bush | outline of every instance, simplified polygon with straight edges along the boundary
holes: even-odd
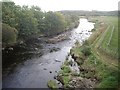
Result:
[[[61,69],[62,69],[63,73],[70,73],[71,71],[70,67],[65,65],[63,65]]]
[[[76,46],[80,46],[80,43],[77,39],[75,43]]]
[[[52,89],[57,88],[58,88],[57,83],[55,81],[51,80],[49,82],[48,80],[48,84],[47,82],[48,87]]]
[[[91,50],[89,46],[84,46],[81,51],[85,56],[89,56],[91,54]]]
[[[114,77],[116,76],[109,76],[103,80],[100,84],[99,87],[104,88],[116,88],[118,85],[118,80]]]
[[[15,42],[16,44],[17,35],[18,33],[16,29],[11,27],[10,26],[6,24],[2,24],[2,38],[3,46],[6,45],[4,46],[13,45]]]
[[[88,40],[86,40],[83,42],[83,46],[88,46],[89,45]]]

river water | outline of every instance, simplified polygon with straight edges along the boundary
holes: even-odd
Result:
[[[53,52],[49,52],[44,54],[40,57],[35,57],[30,59],[24,60],[26,61],[19,63],[13,70],[7,71],[10,73],[5,76],[4,75],[3,82],[3,88],[48,88],[47,86],[47,82],[50,80],[54,80],[54,76],[57,75],[57,74],[60,69],[60,67],[65,60],[66,57],[72,47],[72,45],[73,47],[76,40],[77,40],[81,43],[85,40],[89,38],[89,37],[92,33],[91,31],[94,27],[94,23],[88,22],[87,19],[82,18],[81,17],[79,26],[75,29],[71,31],[69,36],[70,40],[66,40],[59,42],[55,44],[48,44],[44,46],[43,50],[47,50],[46,51],[53,47],[58,48],[60,48],[60,50]],[[16,58],[19,59],[19,58],[20,57]]]

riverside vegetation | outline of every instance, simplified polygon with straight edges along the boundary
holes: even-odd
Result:
[[[119,60],[118,51],[118,35],[117,37],[118,31],[118,25],[117,23],[118,17],[104,16],[99,16],[97,17],[91,17],[90,16],[89,21],[95,22],[95,28],[91,31],[93,31],[93,33],[88,40],[84,41],[82,45],[77,41],[76,40],[75,46],[71,49],[69,55],[68,53],[68,57],[70,54],[76,63],[77,62],[80,72],[79,74],[75,72],[73,72],[70,68],[71,62],[67,60],[69,58],[67,58],[61,67],[61,71],[59,71],[57,78],[57,80],[61,82],[63,85],[64,86],[60,88],[64,88],[68,89],[73,88],[111,88],[118,89],[119,87],[119,76],[118,76],[120,73],[119,69],[119,65],[118,60]],[[113,31],[114,28],[114,33]]]
[[[15,5],[15,3],[11,1],[12,2],[2,2],[2,25],[3,37],[2,39],[3,45],[1,46],[5,47],[9,47],[16,44],[17,43],[23,43],[27,40],[31,39],[32,38],[37,38],[43,36],[52,37],[68,30],[70,30],[77,26],[79,24],[78,19],[79,19],[78,16],[73,15],[63,14],[59,12],[54,12],[50,11],[48,12],[44,12],[37,6],[33,6],[29,7],[27,6],[23,6]]]
[[[15,3],[11,1],[12,2],[2,2],[2,47],[3,53],[2,51],[3,59],[3,67],[12,63],[16,61],[14,60],[9,61],[6,57],[18,52],[22,52],[34,50],[34,51],[38,49],[42,48],[42,42],[50,43],[54,43],[60,41],[65,40],[67,35],[62,34],[66,32],[69,30],[71,30],[79,25],[79,17],[75,15],[63,14],[60,12],[54,12],[50,11],[48,12],[44,12],[37,6],[33,6],[29,7],[24,5],[24,6],[15,5]],[[42,56],[42,51],[41,54]]]

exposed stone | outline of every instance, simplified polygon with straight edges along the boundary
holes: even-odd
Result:
[[[60,48],[52,47],[54,48],[50,49],[50,52],[54,52],[55,50],[55,52],[59,50],[60,50]]]
[[[44,70],[47,70],[45,67]]]
[[[58,72],[56,71],[55,71],[56,73]]]
[[[7,49],[9,50],[13,50],[13,48],[11,47],[9,48]]]
[[[57,62],[62,62],[57,59],[54,60]]]
[[[54,79],[57,79],[57,76],[54,76]]]
[[[95,84],[95,82],[94,82],[89,79],[78,77],[73,77],[71,81],[69,82],[69,86],[72,88],[93,88]]]
[[[34,48],[34,50],[38,50],[38,48]]]

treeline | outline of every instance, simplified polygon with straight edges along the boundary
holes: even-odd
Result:
[[[70,14],[82,16],[118,16],[119,11],[97,11],[95,10],[91,11],[77,10],[61,10],[63,11],[58,11],[64,14]]]
[[[2,38],[3,46],[11,45],[21,40],[26,40],[32,37],[41,36],[51,36],[56,35],[63,32],[67,30],[69,30],[77,26],[79,18],[76,16],[75,15],[63,14],[59,12],[51,12],[53,11],[48,12],[44,12],[37,6],[33,6],[29,7],[27,6],[23,6],[15,5],[15,3],[13,2],[2,2],[2,35],[3,33]]]

